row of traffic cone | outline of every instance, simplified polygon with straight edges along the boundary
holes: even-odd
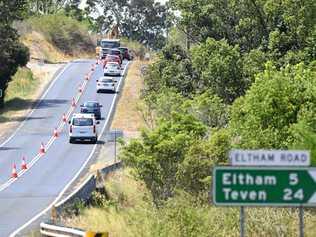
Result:
[[[16,169],[16,165],[14,162],[11,175],[12,178],[17,178],[18,176],[17,167]],[[25,159],[25,157],[22,158],[21,169],[23,170],[27,170],[27,165]]]
[[[17,178],[18,176],[16,165],[14,162],[11,175],[11,178]],[[46,149],[44,143],[41,143],[39,151],[39,154],[42,155],[46,153]],[[27,165],[25,157],[22,158],[21,169],[23,170],[27,170]],[[58,131],[55,127],[53,134],[54,137],[57,138],[59,136]]]
[[[18,176],[17,167],[16,169],[16,165],[14,162],[11,174],[11,178],[17,178]],[[25,158],[25,157],[22,158],[21,169],[23,170],[27,170],[27,164]],[[45,155],[46,151],[44,143],[41,143],[40,150],[39,149],[39,154],[43,155],[44,153]],[[53,132],[53,135],[56,139],[59,135],[57,128],[55,128]],[[67,118],[65,112],[62,117],[62,121],[65,123],[67,122]],[[76,105],[75,99],[73,97],[72,102],[72,107],[75,107]],[[81,94],[83,91],[82,85],[80,85],[78,90]],[[94,71],[95,69],[95,65],[92,65],[91,71]],[[85,77],[86,80],[89,80],[89,76],[88,73]],[[98,65],[98,62],[97,63]]]

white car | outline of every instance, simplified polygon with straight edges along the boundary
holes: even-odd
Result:
[[[116,78],[105,76],[104,77],[100,77],[97,81],[96,92],[98,93],[104,91],[109,91],[115,93],[116,91],[116,82],[118,82],[114,79]]]
[[[87,140],[96,143],[98,138],[96,125],[100,123],[95,119],[95,118],[94,114],[74,114],[69,122],[70,126],[69,127],[69,141],[70,143],[74,143],[76,141],[85,141]]]
[[[106,63],[106,64],[104,68],[104,76],[121,76],[121,66],[116,62],[110,62]]]

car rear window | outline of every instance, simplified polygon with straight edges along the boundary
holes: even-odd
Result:
[[[114,60],[112,59],[117,59],[120,58],[116,55],[107,55],[107,59]]]
[[[76,126],[92,126],[93,124],[93,119],[89,118],[74,118],[73,121],[73,125]]]
[[[114,50],[116,51],[112,50],[109,54],[114,55],[119,55],[122,53],[118,50]]]
[[[110,63],[108,63],[107,66],[114,68],[114,67],[118,67],[118,64]]]
[[[94,102],[86,102],[85,104],[84,102],[84,107],[98,107],[98,104]]]
[[[114,82],[110,79],[102,79],[101,82],[108,83],[112,83]]]

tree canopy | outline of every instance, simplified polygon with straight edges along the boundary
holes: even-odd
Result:
[[[24,15],[26,11],[26,1],[22,0],[13,1],[7,0],[0,0],[0,33],[1,37],[0,46],[0,90],[2,91],[2,95],[0,98],[0,108],[4,107],[4,101],[5,91],[11,78],[15,73],[19,66],[25,66],[29,58],[29,51],[24,45],[20,43],[18,38],[18,34],[16,30],[12,28],[12,24],[14,20],[20,20]]]
[[[165,40],[164,33],[166,28],[167,8],[154,0],[87,0],[88,8],[88,12],[98,15],[96,21],[99,26],[99,30],[102,32],[112,28],[116,24],[119,28],[121,36],[134,40],[154,48],[161,48],[163,45]],[[103,12],[99,12],[101,8]]]

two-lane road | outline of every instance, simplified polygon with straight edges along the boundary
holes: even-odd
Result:
[[[10,139],[0,146],[0,236],[8,236],[44,210],[54,202],[79,173],[88,162],[94,149],[95,145],[91,144],[69,144],[68,137],[68,125],[64,126],[58,138],[52,143],[44,156],[38,158],[32,167],[20,177],[18,179],[7,182],[10,177],[13,163],[17,164],[18,170],[23,156],[25,156],[27,162],[37,156],[41,142],[46,143],[51,139],[54,128],[58,127],[61,122],[62,115],[68,111],[71,106],[71,100],[78,92],[78,86],[84,82],[85,75],[89,72],[94,61],[90,60],[70,62],[52,83],[44,97],[24,123]],[[78,113],[80,104],[88,100],[97,100],[103,105],[102,110],[102,119],[98,128],[99,134],[106,127],[106,123],[112,111],[116,94],[96,94],[96,79],[102,76],[102,70],[100,66],[97,66],[86,86],[75,109]],[[118,83],[121,83],[122,78],[118,78]],[[124,63],[125,69],[127,68],[127,63]]]

